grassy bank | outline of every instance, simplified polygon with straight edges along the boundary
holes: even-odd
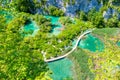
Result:
[[[98,35],[102,37],[106,36],[111,37],[117,35],[119,32],[120,34],[120,29],[118,28],[100,28],[102,29],[97,29],[93,30],[93,34]]]

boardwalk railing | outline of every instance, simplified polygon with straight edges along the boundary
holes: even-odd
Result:
[[[49,59],[46,59],[45,57],[44,61],[46,62],[50,62],[58,60],[66,57],[74,51],[77,47],[79,42],[82,38],[84,36],[87,34],[91,33],[93,31],[91,30],[92,31],[87,31],[83,33],[83,34],[79,36],[75,45],[72,49],[72,50],[61,56]]]

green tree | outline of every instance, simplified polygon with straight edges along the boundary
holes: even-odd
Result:
[[[56,16],[63,16],[64,15],[64,11],[54,6],[50,5],[49,7],[45,8],[45,10],[49,15]]]
[[[23,25],[24,21],[20,21],[19,17],[18,19],[13,20],[12,22],[8,24],[8,25],[4,30],[4,32],[1,32],[0,30],[0,39],[1,37],[0,44],[0,66],[1,64],[0,69],[0,79],[2,80],[6,79],[4,80],[20,80],[25,79],[34,80],[38,77],[42,75],[43,75],[42,79],[45,75],[45,74],[48,70],[46,63],[43,60],[43,58],[39,48],[36,47],[36,44],[34,44],[34,40],[31,39],[26,37],[27,38],[22,37],[20,32],[19,31],[19,30],[21,26],[22,25]],[[22,24],[20,24],[21,22]]]
[[[120,51],[120,47],[119,49],[118,47],[113,45],[111,47],[111,44],[107,44],[110,45],[104,50],[105,51],[98,54],[95,56],[93,56],[93,60],[90,60],[89,59],[89,63],[91,63],[91,68],[94,73],[95,71],[96,76],[95,80],[106,80],[104,79],[109,80],[119,80],[120,78],[120,69],[119,71],[120,67],[119,64],[120,66],[120,53],[119,55]],[[92,62],[93,61],[93,64]]]
[[[32,19],[35,21],[38,26],[39,26],[40,30],[41,31],[47,33],[45,32],[50,32],[52,28],[52,24],[50,20],[51,19],[47,19],[42,15],[37,14],[35,15],[34,15]]]
[[[108,27],[119,27],[119,21],[117,17],[115,16],[107,20],[106,25]]]
[[[88,21],[92,22],[93,25],[97,28],[104,28],[105,26],[104,18],[102,14],[102,12],[97,12],[96,9],[93,9],[89,11],[87,15]]]
[[[6,20],[4,16],[0,15],[0,31],[2,31],[6,28],[7,24],[6,26]]]
[[[34,13],[34,9],[35,10],[33,2],[30,0],[12,0],[12,2],[10,4],[11,8],[15,9],[17,11],[30,13]]]
[[[86,12],[81,11],[79,12],[80,16],[80,20],[87,21],[88,20],[87,16],[88,15],[84,13]]]

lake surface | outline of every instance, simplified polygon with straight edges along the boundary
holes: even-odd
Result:
[[[53,73],[51,76],[53,80],[62,80],[68,77],[72,77],[72,69],[71,71],[72,65],[72,61],[67,58],[66,58],[56,61],[48,63],[48,65],[50,69]]]
[[[29,35],[35,36],[33,35],[37,34],[37,32],[39,29],[37,25],[36,26],[35,22],[31,22],[29,23],[24,26],[23,27],[23,31],[27,32],[26,33],[30,31],[31,31],[31,35],[30,33],[24,35],[27,36],[31,36]]]
[[[51,20],[51,22],[53,26],[52,27],[52,31],[50,32],[54,35],[57,35],[61,32],[60,29],[62,26],[59,22],[59,17],[49,16],[45,16],[46,18],[50,18]]]
[[[93,52],[97,51],[101,51],[104,50],[104,43],[98,38],[90,34],[87,35],[79,42],[78,47],[85,49],[87,49]],[[76,41],[77,40],[73,41],[73,45],[75,45]]]

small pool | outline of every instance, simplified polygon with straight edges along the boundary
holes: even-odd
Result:
[[[23,31],[26,32],[26,33],[31,31],[31,35],[30,33],[24,35],[27,36],[31,36],[29,35],[35,36],[33,35],[37,34],[37,32],[39,29],[37,25],[36,26],[35,22],[29,22],[31,23],[27,24],[23,27]]]
[[[60,23],[58,22],[59,18],[60,17],[49,16],[45,16],[46,18],[50,18],[51,20],[51,22],[53,26],[52,25],[52,29],[51,33],[55,35],[57,35],[61,32],[60,29],[62,27]]]
[[[55,80],[62,80],[68,77],[72,77],[72,70],[71,69],[72,65],[72,61],[67,58],[66,58],[56,61],[48,63],[48,65],[50,69],[53,73],[51,76],[52,79]]]
[[[87,35],[79,42],[78,47],[85,49],[87,49],[93,52],[98,51],[102,51],[104,49],[104,45],[102,41],[96,37],[90,34]],[[73,45],[77,44],[76,43],[76,39],[74,42],[73,40]]]
[[[0,10],[0,15],[5,16],[6,20],[7,23],[11,21],[13,18],[12,14],[9,13],[9,12],[2,10],[1,12]]]

